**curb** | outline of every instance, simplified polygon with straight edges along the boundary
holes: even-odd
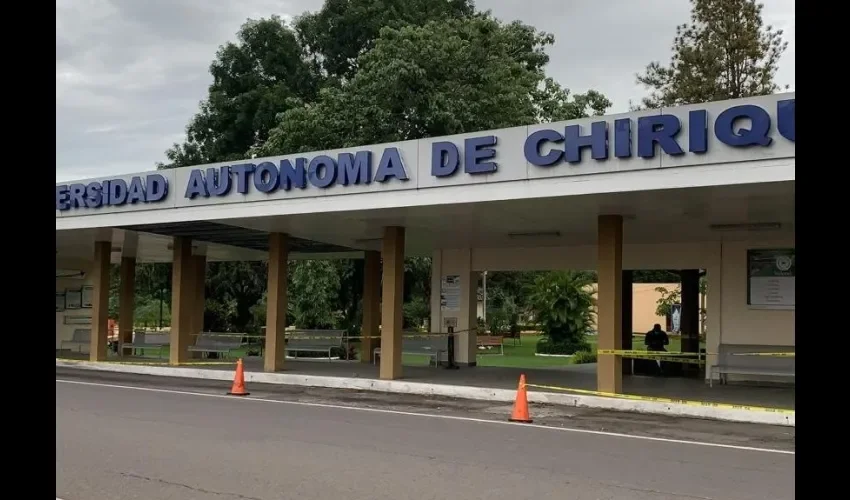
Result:
[[[795,413],[778,413],[726,408],[622,399],[607,397],[553,393],[528,390],[528,402],[574,407],[589,408],[683,417],[699,418],[735,422],[774,425],[795,427]],[[245,372],[245,382],[328,388],[433,396],[512,403],[517,390],[411,382],[396,380],[383,380],[279,373]],[[232,373],[225,371],[208,369],[142,365],[123,365],[85,361],[56,360],[56,366],[88,370],[195,379],[232,381]]]

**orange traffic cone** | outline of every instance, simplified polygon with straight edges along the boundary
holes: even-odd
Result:
[[[532,423],[532,419],[530,417],[527,396],[526,382],[525,375],[521,373],[517,393],[511,416],[509,419],[510,422],[525,423]]]
[[[233,384],[231,390],[226,394],[230,395],[241,396],[246,396],[250,394],[245,388],[244,377],[244,373],[243,362],[241,358],[237,360],[237,364]]]

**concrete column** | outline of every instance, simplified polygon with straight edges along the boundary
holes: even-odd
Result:
[[[379,328],[381,311],[381,253],[376,251],[366,251],[364,261],[364,279],[362,303],[362,316],[361,335],[365,337],[377,337],[380,332]],[[365,363],[371,363],[374,350],[380,343],[378,338],[362,338],[360,344],[360,362]]]
[[[193,303],[192,338],[193,344],[196,339],[194,335],[199,334],[204,331],[205,295],[206,267],[207,261],[205,255],[194,255],[193,259],[195,266],[194,272],[195,284],[195,295]]]
[[[629,270],[623,270],[622,276],[622,350],[633,350],[633,271]],[[631,359],[624,359],[622,363],[623,367],[622,373],[625,375],[632,375],[633,363]]]
[[[598,349],[622,349],[622,329],[623,325],[622,314],[622,265],[623,219],[618,215],[603,215],[598,217],[598,289],[597,296],[598,318]],[[598,356],[597,375],[597,390],[603,392],[622,393],[622,357],[608,354]]]
[[[192,258],[192,239],[184,237],[174,237],[173,241],[171,322],[169,363],[175,365],[186,362],[189,356],[188,348],[194,341],[191,335],[193,319],[193,306],[196,296],[194,275],[196,266]]]
[[[707,315],[705,323],[706,345],[706,366],[711,366],[718,362],[716,354],[711,354],[718,352],[722,336],[722,299],[721,292],[723,287],[722,279],[723,271],[722,244],[717,243],[714,248],[711,259],[706,268],[707,289],[706,294],[706,307]],[[709,373],[706,369],[706,379]]]
[[[380,378],[389,380],[401,378],[402,374],[402,352],[403,305],[404,260],[405,232],[403,227],[385,227],[382,245],[383,275],[382,292]]]
[[[270,233],[268,272],[266,326],[264,358],[264,372],[275,372],[283,369],[285,358],[285,340],[286,314],[288,305],[287,278],[288,254],[288,235],[280,233]]]
[[[94,261],[91,272],[93,289],[92,306],[92,317],[90,343],[90,361],[105,361],[107,356],[108,328],[108,313],[110,281],[110,267],[111,241],[96,241],[94,245]]]
[[[699,311],[700,307],[699,284],[699,269],[680,270],[681,282],[681,348],[682,352],[698,352],[699,346]]]
[[[136,260],[134,257],[122,257],[120,268],[119,312],[119,353],[124,355],[123,345],[132,343],[133,338],[135,295],[135,282]]]
[[[476,334],[477,330],[478,281],[480,273],[472,271],[472,251],[468,249],[449,249],[433,251],[432,262],[431,332],[448,333],[447,323],[456,324],[454,331],[459,332],[455,337],[455,360],[458,365],[475,366],[477,358]],[[441,304],[442,285],[447,276],[457,280],[453,286],[459,291],[460,298],[447,297],[446,305]]]

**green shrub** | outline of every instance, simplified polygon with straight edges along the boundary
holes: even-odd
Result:
[[[589,350],[589,344],[582,339],[566,339],[556,343],[549,342],[549,339],[543,338],[538,343],[536,347],[536,352],[542,354],[571,355],[581,351],[585,351]]]
[[[572,358],[573,364],[578,364],[597,363],[597,353],[590,351],[580,351],[576,352]]]
[[[592,315],[595,303],[593,295],[591,279],[584,273],[569,271],[559,271],[542,274],[535,280],[530,299],[531,307],[548,345],[542,347],[538,343],[538,353],[542,349],[555,353],[572,354],[580,350],[589,350],[585,338],[586,334],[593,329],[594,323]]]

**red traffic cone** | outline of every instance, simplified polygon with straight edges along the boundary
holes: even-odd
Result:
[[[245,388],[243,362],[241,358],[237,360],[237,364],[233,384],[231,390],[226,394],[237,396],[246,396],[250,394]]]
[[[530,417],[527,396],[526,382],[525,375],[521,373],[518,388],[512,413],[509,422],[526,423],[532,423],[532,419]]]

